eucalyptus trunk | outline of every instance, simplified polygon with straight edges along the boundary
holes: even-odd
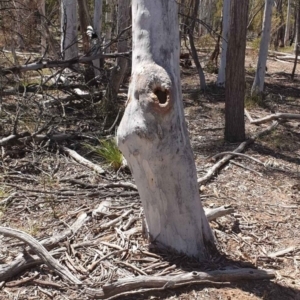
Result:
[[[78,56],[78,50],[77,19],[77,2],[73,0],[61,0],[61,51],[63,60],[68,60]]]
[[[93,24],[93,28],[96,33],[98,37],[98,43],[93,51],[93,54],[97,54],[101,51],[102,41],[101,34],[102,36],[102,17],[103,1],[101,0],[95,0],[94,3],[94,9]],[[92,61],[94,67],[95,77],[99,77],[101,73],[100,68],[100,59],[96,59]]]
[[[222,30],[223,28],[222,35],[222,49],[220,62],[220,66],[218,71],[217,84],[219,86],[225,87],[225,75],[226,63],[227,49],[229,33],[230,19],[230,0],[223,0],[222,23]]]
[[[122,84],[125,74],[128,68],[128,58],[124,57],[120,57],[116,59],[116,64],[112,70],[111,76],[106,93],[106,97],[108,102],[107,104],[114,109],[116,106],[117,95],[121,84]],[[127,40],[129,36],[127,28],[130,23],[130,6],[131,0],[118,0],[118,12],[117,16],[118,20],[118,35],[122,33],[118,40],[117,49],[119,53],[126,52],[128,49]]]
[[[274,0],[266,0],[265,2],[265,6],[263,24],[262,37],[261,37],[259,53],[258,60],[255,77],[252,87],[251,92],[251,94],[260,94],[264,91],[264,86],[266,67],[270,37],[271,27],[272,11]]]
[[[286,15],[285,31],[284,38],[284,45],[286,46],[288,45],[288,41],[290,37],[291,20],[291,0],[288,0],[288,3]]]
[[[180,50],[178,28],[177,2],[172,0],[132,0],[132,24],[133,34],[132,73],[126,109],[117,134],[119,146],[130,166],[140,195],[146,219],[150,239],[158,245],[167,247],[180,252],[203,259],[207,257],[209,248],[215,244],[212,233],[202,207],[200,198],[195,164],[184,116],[180,76],[179,59]]]
[[[227,54],[225,95],[225,139],[230,142],[240,142],[245,140],[244,102],[246,81],[245,83],[245,58],[246,44],[247,22],[248,16],[249,0],[231,0],[230,11],[230,27]]]

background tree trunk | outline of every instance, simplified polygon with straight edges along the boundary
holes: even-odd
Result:
[[[197,182],[195,164],[184,117],[180,79],[179,58],[180,49],[179,44],[177,5],[176,1],[156,0],[132,0],[133,33],[133,59],[131,83],[129,89],[127,106],[122,120],[118,130],[118,144],[130,166],[140,194],[151,240],[158,244],[201,259],[206,257],[208,249],[214,243],[212,234],[201,204]]]
[[[117,95],[121,84],[122,84],[124,77],[128,67],[128,59],[124,57],[120,57],[116,59],[116,64],[112,71],[111,78],[108,84],[108,89],[107,87],[106,95],[108,103],[112,108],[116,106]],[[123,30],[129,26],[130,22],[130,0],[118,0],[118,12],[117,16],[118,20],[118,35]],[[127,40],[129,35],[128,31],[123,33],[121,37],[119,38],[117,48],[119,53],[126,52],[128,49],[127,44]]]
[[[298,60],[298,58],[300,50],[300,45],[298,41],[300,41],[300,2],[299,0],[296,6],[297,12],[297,19],[296,17],[297,26],[296,30],[297,34],[296,39],[295,56],[294,64],[291,76],[292,80],[294,80],[295,73]]]
[[[288,44],[288,43],[290,36],[290,31],[291,15],[291,0],[288,0],[287,9],[286,25],[285,30],[284,43],[286,47]]]
[[[114,6],[114,0],[106,0],[106,4],[105,23],[105,45],[106,45],[111,42],[112,28],[112,13]],[[105,49],[105,51],[106,53],[110,53],[110,46],[106,46]]]
[[[245,89],[245,61],[246,39],[248,14],[249,0],[231,0],[230,17],[230,24],[228,45],[227,54],[225,96],[225,139],[230,142],[239,142],[245,139],[244,105]]]
[[[98,36],[100,41],[101,41],[101,37],[102,21],[102,13],[103,1],[101,0],[95,0],[94,3],[94,8],[93,25],[94,31],[96,32]]]
[[[264,88],[264,81],[266,68],[266,64],[268,53],[269,43],[270,39],[271,25],[272,9],[274,2],[274,0],[266,0],[265,5],[262,35],[260,45],[259,54],[256,72],[254,81],[252,86],[251,93],[252,94],[260,94],[263,92]]]
[[[222,15],[223,13],[222,26],[222,49],[220,63],[217,80],[217,85],[220,86],[224,87],[225,85],[225,79],[226,59],[227,53],[228,39],[230,20],[230,0],[224,0],[223,3],[223,10]]]
[[[77,31],[77,2],[73,0],[61,0],[61,51],[63,59],[66,60],[71,59],[78,56]]]
[[[94,8],[93,27],[94,31],[97,33],[98,37],[98,44],[95,50],[95,54],[99,53],[101,51],[102,41],[102,17],[103,1],[101,0],[95,0],[94,4]],[[95,59],[97,60],[93,60],[93,63],[95,75],[96,77],[100,75],[101,74],[100,69],[100,59]]]
[[[192,18],[190,22],[188,23],[190,24],[188,33],[192,56],[196,67],[197,68],[200,84],[201,91],[206,89],[206,82],[204,73],[198,57],[198,55],[194,42],[194,33],[197,16],[197,13],[199,9],[199,0],[194,0],[194,8],[192,12]]]
[[[83,47],[83,51],[86,55],[87,54],[90,48],[90,41],[88,36],[87,33],[86,35],[87,27],[92,25],[91,20],[88,9],[86,0],[78,0],[79,16],[80,25],[80,29],[82,37]]]
[[[40,26],[41,44],[41,54],[43,55],[45,52],[47,45],[47,34],[45,29],[47,25],[46,19],[45,6],[45,0],[39,0],[41,1],[37,2],[37,6],[40,16]]]

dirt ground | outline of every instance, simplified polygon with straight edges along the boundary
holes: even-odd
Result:
[[[216,236],[219,253],[211,256],[209,260],[200,264],[194,260],[159,249],[145,240],[141,231],[142,210],[137,190],[109,185],[115,182],[133,182],[130,173],[122,171],[117,173],[109,169],[105,176],[97,174],[54,148],[50,148],[49,144],[28,143],[20,152],[17,146],[4,150],[10,154],[1,159],[1,198],[5,199],[12,194],[13,198],[8,206],[0,207],[0,225],[26,231],[40,241],[63,232],[72,226],[78,217],[84,215],[86,219],[77,231],[47,249],[56,252],[53,256],[88,286],[95,288],[119,278],[141,275],[174,275],[189,271],[205,271],[231,269],[246,267],[276,270],[276,279],[219,284],[207,283],[162,291],[141,292],[135,295],[122,295],[118,299],[214,299],[218,300],[245,299],[268,299],[273,300],[300,299],[300,123],[296,119],[279,124],[271,133],[255,141],[244,153],[260,161],[260,164],[246,157],[236,157],[223,167],[214,178],[200,188],[203,207],[213,208],[229,204],[235,212],[210,223]],[[183,97],[186,115],[199,178],[214,164],[210,157],[222,152],[234,150],[239,144],[224,143],[224,90],[215,86],[216,75],[207,73],[208,89],[204,94],[200,92],[197,71],[193,68],[183,69],[182,76]],[[88,292],[83,289],[75,290],[52,271],[46,264],[42,263],[22,271],[12,278],[0,284],[0,299],[89,299]],[[252,118],[257,119],[276,112],[300,113],[300,76],[299,65],[295,82],[289,79],[293,64],[279,61],[271,57],[268,61],[268,68],[266,80],[266,96],[262,106],[248,100],[246,106]],[[14,261],[19,254],[34,255],[18,239],[0,236],[0,266]],[[86,135],[90,134],[90,126],[85,126],[93,117],[82,112],[81,119],[78,123],[79,116],[70,114],[74,123],[72,127],[57,126],[57,130],[64,133],[73,132],[80,127]],[[256,57],[249,52],[246,59],[247,87],[251,87]],[[272,124],[253,125],[246,119],[247,138]],[[102,201],[108,201],[109,210],[99,216],[93,211]],[[80,140],[65,142],[69,146],[83,154]],[[269,255],[289,248],[286,254],[275,256]],[[119,218],[112,226],[106,224]],[[96,162],[96,157],[86,156]],[[7,124],[2,124],[2,130]]]

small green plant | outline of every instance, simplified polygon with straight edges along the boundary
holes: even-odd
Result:
[[[87,144],[84,146],[95,153],[95,155],[96,155],[100,157],[109,165],[115,170],[119,170],[123,163],[124,158],[122,154],[118,148],[115,138],[111,138],[113,139],[99,140],[100,145],[98,146],[93,146],[89,144]]]
[[[245,95],[245,107],[246,109],[250,109],[260,107],[264,107],[264,105],[263,96],[258,94],[251,95],[250,93]]]

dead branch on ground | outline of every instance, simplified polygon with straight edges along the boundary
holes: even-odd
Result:
[[[34,252],[40,257],[42,261],[46,264],[55,272],[67,281],[68,283],[80,285],[81,281],[79,280],[67,269],[51,256],[44,246],[43,246],[35,239],[30,235],[22,231],[10,228],[4,227],[0,227],[0,234],[7,236],[16,238],[24,242],[29,245]]]
[[[270,121],[277,120],[299,120],[300,118],[300,114],[282,113],[278,113],[272,114],[268,116],[261,118],[257,119],[253,119],[250,115],[248,111],[245,108],[245,114],[249,120],[250,122],[250,124],[254,124],[257,125],[265,123]]]
[[[148,291],[162,290],[180,287],[185,285],[210,283],[221,284],[243,280],[256,280],[271,279],[275,278],[275,272],[271,270],[263,270],[247,268],[243,269],[224,270],[226,271],[219,270],[210,272],[192,272],[175,276],[141,276],[129,278],[123,278],[111,283],[105,284],[102,289],[93,289],[89,288],[85,289],[85,293],[93,299],[112,299],[121,296],[136,294]]]
[[[210,168],[204,176],[198,179],[198,184],[201,185],[205,183],[213,177],[218,170],[235,156],[235,153],[239,153],[245,150],[246,147],[253,143],[257,139],[275,129],[279,124],[276,120],[275,122],[267,128],[260,132],[256,134],[251,138],[241,143],[232,153],[234,153],[234,154],[230,154],[225,156]]]
[[[66,147],[61,147],[62,150],[77,161],[78,162],[83,165],[91,169],[100,174],[104,174],[105,172],[106,171],[99,166],[86,159],[77,153],[77,152]]]
[[[205,214],[208,220],[208,221],[212,221],[223,216],[230,214],[234,212],[234,209],[229,206],[223,206],[219,207],[211,209],[207,208],[204,208]]]
[[[238,153],[226,151],[227,152],[222,152],[215,155],[210,159],[215,160],[220,157],[227,155],[231,155],[238,156],[242,157],[247,158],[254,161],[255,162],[261,165],[264,165],[264,163],[259,160],[252,157],[248,155],[242,153]]]

